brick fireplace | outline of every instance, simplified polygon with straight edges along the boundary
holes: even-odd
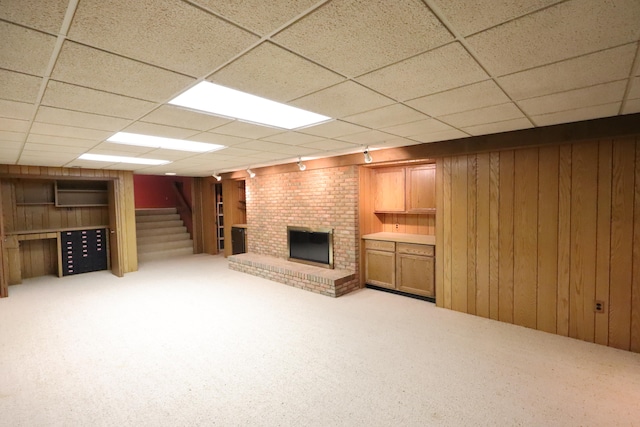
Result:
[[[333,253],[334,269],[348,273],[349,279],[341,282],[338,290],[325,289],[317,284],[325,280],[312,281],[312,285],[295,280],[279,280],[270,273],[262,276],[294,286],[329,295],[337,296],[359,288],[359,265],[358,199],[359,179],[357,166],[341,167],[293,172],[261,176],[246,181],[246,196],[248,239],[248,253],[245,257],[248,261],[252,254],[284,260],[288,257],[287,246],[287,226],[333,229]],[[255,274],[246,268],[233,268],[231,261],[229,267]],[[283,270],[279,264],[278,271]]]

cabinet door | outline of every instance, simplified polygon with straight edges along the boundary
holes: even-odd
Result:
[[[407,212],[426,212],[435,211],[435,165],[429,165],[425,165],[412,167],[408,167],[406,171],[406,180],[407,182],[406,189]]]
[[[405,172],[404,168],[386,168],[376,170],[375,177],[375,197],[374,210],[380,212],[405,212]]]
[[[365,280],[367,284],[379,286],[388,288],[395,289],[395,253],[383,251],[366,249],[365,254]]]
[[[424,296],[435,297],[434,286],[435,257],[423,256],[410,254],[398,253],[396,256],[396,277],[399,290],[410,293]]]

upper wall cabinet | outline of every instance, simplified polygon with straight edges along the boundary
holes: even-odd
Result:
[[[375,196],[374,211],[381,213],[435,213],[435,164],[426,164],[416,166],[381,168],[375,171]]]
[[[385,168],[376,170],[375,179],[375,195],[374,210],[377,212],[403,212],[406,210],[405,205],[405,168]]]
[[[57,181],[55,189],[55,205],[58,207],[98,206],[107,206],[108,202],[107,181],[85,181],[75,180],[73,181]]]
[[[409,167],[406,170],[406,196],[407,212],[414,213],[418,213],[422,212],[427,213],[435,212],[435,165],[430,164],[421,166]]]

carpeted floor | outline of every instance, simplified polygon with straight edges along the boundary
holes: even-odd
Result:
[[[25,280],[24,284],[10,287],[10,297],[0,300],[0,426],[414,426],[437,425],[462,426],[640,426],[640,355],[436,308],[432,303],[367,289],[334,299],[228,270],[225,258],[199,255],[142,264],[139,271],[119,279],[104,271],[63,278],[47,277]]]

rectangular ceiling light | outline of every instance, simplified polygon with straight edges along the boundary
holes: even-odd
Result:
[[[131,157],[116,156],[110,155],[88,154],[83,154],[77,159],[85,160],[105,162],[116,163],[125,163],[147,165],[163,165],[171,163],[171,161],[154,159]]]
[[[207,81],[203,81],[170,101],[170,104],[259,124],[287,129],[293,129],[312,126],[332,119],[329,117],[311,112],[240,91],[224,87]]]
[[[214,144],[185,140],[176,139],[124,132],[119,132],[107,139],[108,142],[127,145],[142,146],[152,148],[158,148],[181,151],[196,152],[202,153],[220,150],[227,147],[222,145]]]

